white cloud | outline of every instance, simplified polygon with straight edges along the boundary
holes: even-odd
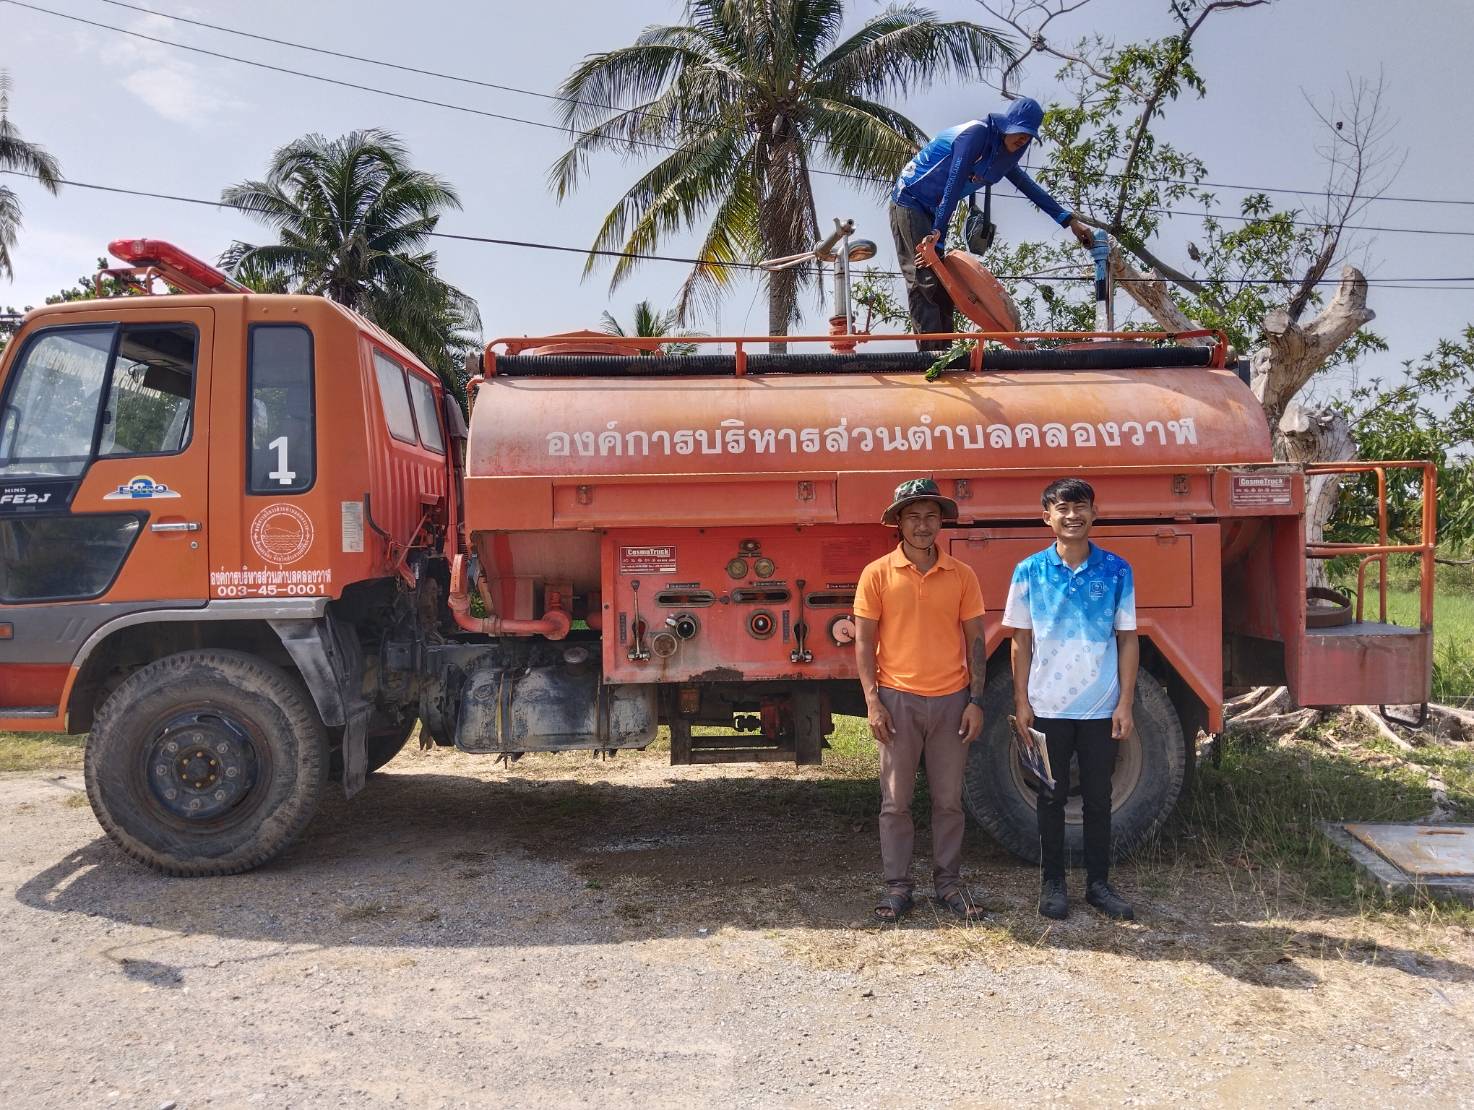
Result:
[[[202,80],[193,65],[186,62],[151,66],[131,72],[122,81],[123,86],[150,108],[167,120],[193,126],[204,126],[223,109],[232,106],[234,102],[222,96]]]
[[[218,84],[182,51],[170,46],[137,38],[125,37],[111,45],[103,54],[113,66],[129,70],[121,80],[123,87],[164,119],[196,128],[205,127],[224,111],[237,107],[239,102],[222,92]],[[177,42],[187,42],[190,36],[186,28],[158,16],[140,16],[125,24],[130,30]]]

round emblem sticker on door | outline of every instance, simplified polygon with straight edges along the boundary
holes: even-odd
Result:
[[[267,506],[258,513],[250,527],[250,540],[252,548],[263,561],[278,566],[290,565],[302,559],[310,549],[314,536],[314,529],[310,518],[298,508],[288,504],[278,503]]]

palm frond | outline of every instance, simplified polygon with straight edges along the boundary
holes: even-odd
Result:
[[[747,167],[734,167],[733,186],[720,207],[713,215],[706,235],[697,253],[698,262],[678,290],[675,309],[677,323],[685,325],[696,312],[714,309],[722,292],[745,272],[728,264],[756,262],[761,256],[756,175]]]
[[[39,145],[25,141],[18,130],[6,115],[0,114],[0,169],[10,170],[32,176],[42,187],[55,194],[60,190],[62,183],[60,162]]]
[[[704,213],[730,192],[739,174],[732,171],[747,160],[743,136],[727,133],[669,155],[630,188],[601,223],[592,250],[618,250],[634,256],[652,251],[667,234],[693,224]],[[611,289],[624,280],[640,262],[638,258],[628,257],[617,259],[611,281]],[[598,264],[598,257],[591,255],[585,268],[587,274]]]
[[[824,161],[843,172],[869,180],[871,191],[880,195],[887,193],[899,172],[915,154],[925,137],[918,127],[904,116],[875,102],[853,97],[814,98],[804,119],[812,138],[821,144]]]
[[[884,187],[925,139],[918,127],[884,100],[940,77],[976,77],[1013,52],[1006,35],[971,22],[941,20],[929,9],[910,3],[891,6],[842,41],[844,0],[688,0],[682,24],[648,26],[633,45],[587,57],[563,82],[563,121],[572,131],[569,148],[548,170],[549,187],[561,201],[586,181],[594,157],[602,152],[657,159],[615,202],[596,232],[592,250],[645,254],[680,232],[702,230],[700,261],[682,284],[675,306],[680,319],[719,296],[731,281],[730,269],[717,263],[793,252],[809,245],[818,228],[809,164],[815,158]],[[812,276],[801,269],[771,276],[767,282],[775,328],[794,318],[798,291]],[[640,260],[622,256],[612,268],[611,288],[619,286]],[[598,264],[591,254],[584,274]]]
[[[8,187],[0,186],[0,272],[8,278],[13,278],[13,271],[11,251],[16,244],[22,211],[18,196]]]
[[[400,340],[457,389],[454,352],[466,350],[481,327],[474,301],[438,277],[436,254],[422,249],[445,211],[460,208],[460,198],[449,181],[408,165],[408,150],[394,133],[371,128],[330,139],[318,134],[305,135],[276,150],[264,179],[243,182],[223,190],[222,200],[254,216],[277,231],[278,243],[259,245],[235,242],[222,254],[221,265],[275,289],[290,285],[300,291],[321,294],[362,312]]]
[[[861,29],[815,64],[815,78],[870,97],[908,92],[918,84],[942,78],[978,79],[999,63],[1011,61],[1016,54],[1009,36],[969,21],[941,22],[933,11],[914,5],[896,5],[866,23]]]
[[[579,131],[603,123],[612,111],[629,102],[643,102],[655,97],[687,64],[699,60],[700,56],[685,46],[661,42],[643,42],[636,45],[587,57],[559,86],[558,95],[563,98],[558,110],[561,122],[571,130]],[[651,28],[646,35],[658,30],[676,30]]]

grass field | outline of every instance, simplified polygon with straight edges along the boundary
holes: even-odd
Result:
[[[1434,594],[1434,700],[1449,703],[1462,703],[1474,697],[1474,588],[1469,590],[1440,583]],[[1388,606],[1390,620],[1396,624],[1417,625],[1419,617],[1420,597],[1416,590],[1409,589],[1389,589]],[[1375,616],[1376,594],[1369,592],[1365,602],[1370,615]]]
[[[12,733],[0,732],[0,771],[31,771],[55,768],[72,768],[81,766],[85,736],[53,733]]]

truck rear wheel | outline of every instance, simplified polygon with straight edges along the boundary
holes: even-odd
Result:
[[[365,744],[367,763],[367,773],[373,773],[388,763],[403,749],[419,722],[415,710],[412,708],[406,711],[407,715],[398,718],[376,714],[371,718]]]
[[[1136,735],[1120,743],[1112,783],[1112,858],[1122,858],[1155,834],[1175,806],[1186,776],[1186,752],[1181,724],[1165,690],[1155,678],[1143,671],[1138,677],[1133,706]],[[1004,668],[990,676],[985,691],[985,733],[972,745],[965,775],[963,802],[968,814],[1008,850],[1031,863],[1040,862],[1036,806],[1040,784],[1024,771],[1017,757],[1008,719],[1013,710],[1012,674]],[[1070,799],[1066,811],[1066,850],[1071,867],[1083,864],[1083,823],[1077,773],[1072,762]]]
[[[306,689],[286,672],[249,654],[205,649],[174,654],[138,670],[119,686],[98,711],[85,748],[85,780],[90,803],[102,827],[126,854],[156,870],[175,876],[225,875],[246,871],[268,861],[291,844],[313,816],[323,787],[328,758],[326,735]]]

